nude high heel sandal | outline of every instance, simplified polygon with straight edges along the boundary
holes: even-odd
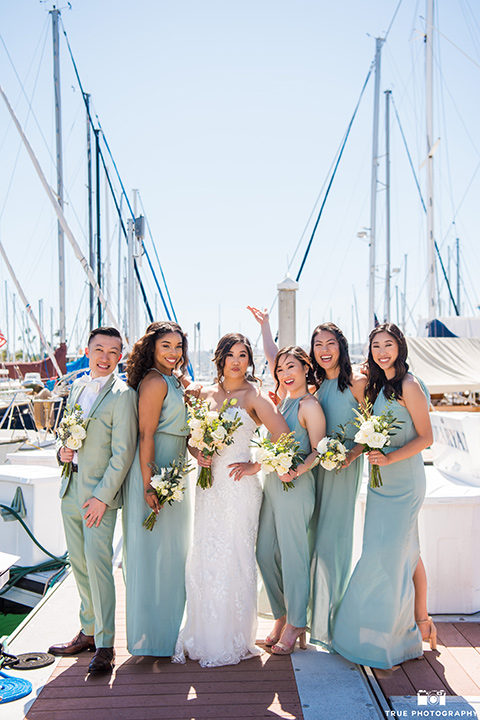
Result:
[[[426,637],[422,637],[422,641],[429,641],[431,651],[432,650],[437,650],[437,633],[436,628],[430,615],[426,620],[416,622],[419,627],[423,625],[428,625],[429,633]]]
[[[299,628],[299,632],[292,645],[289,646],[281,642],[277,642],[271,649],[273,654],[282,655],[287,655],[292,654],[295,650],[296,642],[298,639],[300,649],[307,650],[306,637],[306,632],[304,628]]]

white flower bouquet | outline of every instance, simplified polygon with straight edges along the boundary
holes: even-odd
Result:
[[[282,434],[275,443],[269,438],[265,438],[259,441],[253,440],[253,442],[257,447],[255,454],[256,461],[260,463],[263,471],[267,473],[276,472],[280,478],[291,470],[295,470],[304,460],[304,453],[299,452],[300,443],[295,441],[293,432]],[[287,491],[296,487],[292,481],[283,481],[283,490]]]
[[[161,509],[167,502],[170,506],[173,502],[182,502],[187,485],[184,479],[192,467],[186,458],[180,458],[176,461],[173,461],[169,466],[160,470],[155,463],[148,463],[154,472],[150,483],[151,487],[147,492],[150,493],[156,493]],[[158,516],[153,510],[142,525],[150,531],[152,531]]]
[[[354,426],[359,428],[354,438],[355,442],[364,446],[362,452],[368,452],[372,450],[378,450],[384,455],[386,455],[384,448],[390,445],[390,438],[395,435],[392,429],[399,429],[398,421],[389,407],[389,403],[395,398],[392,396],[380,416],[374,415],[372,403],[367,399],[360,405],[359,411],[355,410],[356,419],[352,421]],[[379,465],[372,465],[370,476],[370,487],[375,488],[382,486],[383,482],[381,476]]]
[[[318,444],[316,449],[319,454],[318,461],[321,466],[328,471],[335,470],[336,474],[340,471],[346,458],[347,449],[338,436],[332,437],[325,436]]]
[[[73,409],[67,406],[57,429],[57,435],[56,448],[58,452],[62,448],[67,448],[76,451],[81,447],[86,436],[86,428],[88,420],[83,419],[83,412],[81,406],[76,404]],[[62,469],[61,476],[70,478],[72,470],[72,462],[64,462]]]
[[[200,451],[205,458],[211,457],[223,447],[232,444],[235,431],[243,424],[238,413],[232,417],[226,414],[227,410],[235,406],[237,402],[235,398],[225,401],[219,411],[211,410],[207,401],[193,397],[188,408],[188,425],[191,431],[189,444]],[[197,482],[201,488],[206,489],[212,487],[212,476],[210,467],[202,467]]]

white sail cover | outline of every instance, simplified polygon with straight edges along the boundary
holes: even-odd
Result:
[[[467,391],[474,392],[480,392],[480,337],[472,338],[463,337],[453,338],[415,338],[407,338],[408,348],[408,361],[410,370],[424,381],[432,394],[437,394]]]

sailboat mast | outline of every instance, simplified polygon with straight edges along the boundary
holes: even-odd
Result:
[[[58,18],[60,11],[55,8],[51,11],[52,19],[53,53],[55,104],[56,146],[57,192],[58,203],[63,211],[64,206],[63,193],[63,162],[62,139],[61,106],[60,77],[59,48],[59,41]],[[59,318],[60,322],[59,335],[59,343],[66,343],[65,297],[65,266],[64,233],[61,223],[57,220],[58,234],[59,281]]]
[[[386,197],[386,270],[385,293],[385,320],[391,323],[391,300],[391,244],[390,229],[391,225],[390,220],[390,124],[389,111],[391,90],[385,91],[386,106],[385,125],[386,151],[386,181],[385,185]]]
[[[427,143],[427,249],[428,275],[428,320],[435,320],[436,310],[435,292],[436,288],[435,253],[433,187],[433,63],[433,32],[434,10],[434,0],[427,0],[427,17],[425,41],[426,45],[426,121]]]
[[[372,159],[371,194],[370,223],[369,283],[369,324],[368,333],[375,327],[375,253],[376,231],[376,210],[377,188],[378,150],[379,124],[379,107],[380,85],[381,61],[381,50],[384,40],[381,38],[376,38],[375,69],[374,113],[373,124]]]

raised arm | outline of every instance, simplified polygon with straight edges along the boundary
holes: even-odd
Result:
[[[255,307],[247,306],[250,311],[261,327],[261,331],[264,353],[267,360],[272,378],[274,375],[274,368],[275,360],[278,350],[278,348],[273,337],[269,321],[269,315],[266,307],[263,312]]]

